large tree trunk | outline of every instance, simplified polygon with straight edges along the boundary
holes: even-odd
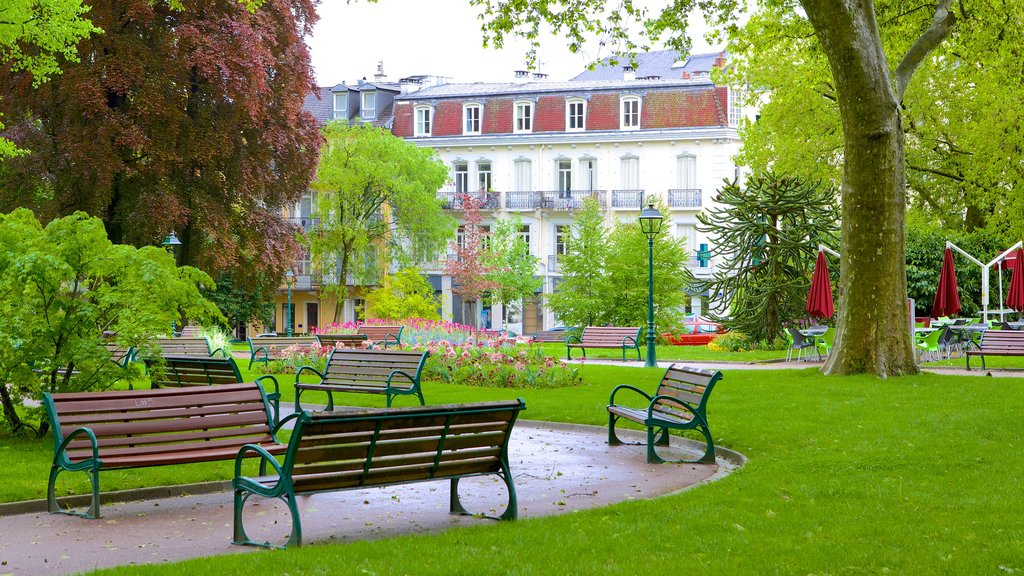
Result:
[[[839,292],[842,296],[838,312],[836,345],[824,368],[827,374],[870,373],[883,376],[917,373],[909,320],[904,247],[906,196],[903,135],[900,123],[899,101],[890,80],[890,74],[871,3],[848,0],[801,0],[827,55],[836,84],[844,135],[845,164],[842,191],[842,254]]]

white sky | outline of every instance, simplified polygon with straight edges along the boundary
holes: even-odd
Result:
[[[359,78],[373,79],[378,61],[382,61],[388,82],[419,74],[451,77],[454,82],[492,82],[511,81],[514,70],[523,69],[528,44],[524,41],[507,41],[505,49],[483,48],[477,9],[467,0],[381,0],[375,4],[362,0],[351,3],[340,0],[323,0],[318,10],[320,18],[312,37],[307,39],[318,86],[332,86],[343,81],[353,85]],[[596,41],[585,54],[570,54],[565,40],[548,34],[542,39],[538,55],[538,71],[548,73],[550,80],[567,80],[581,72],[591,61],[610,55],[607,46],[599,53]],[[703,20],[698,14],[691,18],[698,27],[692,25],[693,53],[711,50],[703,38]],[[646,0],[649,9],[656,10],[667,4],[667,0]]]

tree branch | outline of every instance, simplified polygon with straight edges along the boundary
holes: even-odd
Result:
[[[924,60],[950,33],[956,22],[956,14],[948,10],[953,0],[939,0],[931,26],[921,35],[905,55],[896,70],[896,84],[897,98],[901,100],[914,74]]]

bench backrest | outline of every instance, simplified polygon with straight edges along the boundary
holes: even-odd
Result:
[[[382,341],[386,341],[389,343],[400,343],[402,333],[404,330],[404,326],[363,325],[357,328],[357,333],[365,335],[369,341],[373,342]]]
[[[183,327],[180,333],[180,337],[190,338],[194,338],[199,337],[200,327],[196,325],[189,325]]]
[[[290,475],[296,492],[309,492],[410,482],[498,472],[507,461],[510,433],[520,410],[525,407],[524,400],[384,409],[367,409],[340,414],[336,412],[304,413],[297,418],[283,467],[285,476]]]
[[[357,345],[368,340],[368,337],[364,334],[321,334],[316,336],[323,347],[332,347],[336,348],[340,347]]]
[[[238,383],[243,381],[238,368],[233,358],[229,358],[182,356],[165,356],[162,363],[155,359],[146,359],[145,363],[149,372],[153,387],[184,387],[217,385]]]
[[[185,457],[180,445],[195,445],[197,449],[209,450],[220,445],[231,446],[263,441],[271,434],[270,411],[263,389],[255,382],[197,389],[168,389],[52,394],[44,394],[44,405],[51,422],[56,449],[68,434],[78,427],[89,427],[97,439],[101,457],[163,451]],[[67,456],[73,461],[92,456],[88,438],[82,436],[70,442]]]
[[[251,351],[255,352],[258,348],[265,348],[272,352],[276,352],[294,346],[310,347],[315,344],[320,344],[316,336],[295,336],[291,337],[271,336],[257,336],[248,338]]]
[[[418,382],[429,352],[380,350],[372,349],[335,349],[330,353],[324,372],[323,384],[345,385],[384,389],[391,374],[397,370],[404,372]],[[393,383],[404,386],[409,383],[407,378],[396,378]]]
[[[671,365],[666,371],[656,393],[659,396],[667,396],[685,403],[690,406],[699,414],[704,414],[707,401],[715,384],[722,376],[721,372],[707,370],[682,366]],[[692,414],[671,401],[657,401],[654,407],[654,412],[664,414],[673,418],[688,420],[692,418]]]
[[[176,338],[159,338],[151,340],[154,345],[158,346],[163,356],[188,356],[209,357],[211,353],[208,341],[204,338],[189,338],[180,337]]]
[[[993,350],[1005,350],[1024,351],[1024,331],[1006,330],[986,330],[983,335],[980,346],[982,351]]]
[[[585,345],[608,346],[618,347],[623,345],[625,340],[625,344],[631,346],[637,345],[639,341],[641,328],[637,327],[604,327],[586,326],[580,339],[580,343]]]

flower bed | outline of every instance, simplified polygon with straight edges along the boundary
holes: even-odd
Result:
[[[494,339],[475,344],[456,344],[446,341],[415,346],[411,348],[427,350],[430,354],[424,369],[424,378],[465,385],[510,388],[550,388],[580,385],[582,380],[578,366],[564,364],[548,356],[544,356],[542,348],[532,345],[520,346]]]
[[[320,371],[324,371],[327,358],[334,347],[313,344],[312,346],[292,346],[276,351],[272,351],[270,360],[266,365],[262,364],[264,373],[277,374],[293,374],[303,366],[311,366]]]

